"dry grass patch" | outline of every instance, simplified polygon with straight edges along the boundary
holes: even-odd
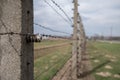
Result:
[[[95,63],[101,62],[98,60],[94,60]]]
[[[110,59],[111,62],[117,62],[117,59]]]
[[[110,65],[106,65],[105,68],[108,69],[113,69]]]
[[[120,75],[118,74],[114,74],[114,78],[120,78]]]
[[[95,73],[98,75],[104,77],[108,77],[112,75],[110,72],[97,72],[99,73]]]
[[[112,59],[116,59],[116,57],[112,55],[106,54],[105,57],[108,58]]]

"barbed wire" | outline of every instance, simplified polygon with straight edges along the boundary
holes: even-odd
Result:
[[[25,36],[28,34],[19,33],[11,32],[6,32],[4,33],[0,33],[0,35],[9,35],[7,34],[11,35],[15,35],[13,34]]]
[[[53,0],[51,0],[53,3],[54,4],[61,10],[71,23],[73,24],[71,19],[70,19],[68,15],[64,10],[64,9],[59,6],[61,5],[59,5]]]
[[[70,24],[71,27],[71,23],[60,14],[50,3],[45,0],[43,1],[50,6],[62,19],[69,24]]]
[[[36,34],[27,33],[23,33],[11,32],[2,32],[4,33],[0,33],[0,35],[17,35],[24,36],[31,35],[31,36]],[[35,23],[34,24],[47,30],[51,30],[49,31],[60,33],[72,35],[69,33],[60,31],[54,30],[50,28],[48,28],[39,24]],[[51,35],[45,35],[48,36],[53,36]]]
[[[55,32],[66,34],[70,34],[71,35],[70,33],[65,32],[52,29],[44,26],[37,23],[34,23],[34,25],[36,25],[40,27],[50,31]]]
[[[7,27],[1,18],[0,21],[2,24],[2,25],[6,30],[6,32],[4,32],[0,33],[0,35],[18,35],[25,36],[29,34],[29,35],[33,35],[35,34],[27,33],[22,33],[12,32],[10,29],[9,31]]]

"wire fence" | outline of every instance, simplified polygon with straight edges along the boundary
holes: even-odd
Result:
[[[77,68],[78,72],[76,73],[80,74],[81,72],[80,73],[81,66],[77,66],[81,64],[82,65],[81,61],[82,63],[82,61],[80,57],[81,55],[82,57],[84,53],[85,55],[86,45],[85,47],[86,43],[86,40],[85,33],[82,22],[80,21],[82,21],[79,14],[79,20],[78,21],[82,23],[78,23],[80,28],[78,29],[82,30],[76,34],[80,34],[80,35],[76,37],[80,37],[76,39],[71,38],[67,38],[58,36],[47,35],[43,34],[44,35],[40,34],[43,36],[46,36],[54,38],[59,38],[71,40],[75,41],[79,41],[81,42],[76,42],[80,44],[76,47],[79,48],[75,50],[77,50],[76,53],[77,51],[76,61],[77,59],[76,63],[77,61],[76,65],[77,64],[75,68]],[[3,27],[5,28],[6,32],[2,32],[2,34],[0,31],[0,36],[5,35],[9,36],[8,37],[8,40],[11,46],[14,50],[14,51],[20,55],[20,54],[15,47],[12,42],[12,38],[11,35],[14,35],[25,36],[25,37],[29,35],[30,36],[36,35],[32,33],[20,33],[14,32],[8,29],[6,25],[5,24],[1,18],[0,20],[1,22]],[[47,0],[44,0],[44,2],[54,10],[61,18],[71,26],[72,23],[73,25],[72,21],[68,15],[62,7],[61,9],[61,6],[53,0],[51,0],[53,3],[54,4],[59,8],[59,10],[63,12],[63,13],[66,17],[66,18],[55,9]],[[35,25],[39,27],[43,28],[52,32],[67,34],[72,35],[69,33],[53,29],[42,25],[37,23],[32,23]],[[71,67],[73,65],[73,61],[71,60],[70,60],[68,68],[66,68],[64,72],[61,76],[60,79],[62,79],[62,77],[66,75],[67,71],[70,70],[70,74],[69,72],[68,77],[71,77],[71,75],[73,71]],[[57,64],[49,66],[49,68],[41,72],[42,71],[38,71],[37,76],[36,74],[35,80],[37,80],[40,76],[41,78],[41,75],[45,73],[52,68],[57,67],[55,66],[59,64]],[[62,61],[64,62],[64,65],[68,59],[64,58],[62,59],[64,60],[59,60],[58,63]],[[56,76],[56,74],[61,70],[59,69],[55,74],[54,76]],[[51,80],[53,78],[52,76]],[[76,54],[72,55],[73,56]],[[82,36],[82,40],[81,38]],[[62,70],[62,67],[61,68]]]
[[[50,0],[64,13],[64,14],[71,23],[72,24],[73,24],[71,19],[68,15],[64,10],[64,9],[59,6],[61,5],[58,5],[54,0]]]
[[[45,3],[49,5],[47,6],[49,6],[60,16],[63,20],[69,24],[70,24],[72,23],[70,22],[61,14],[48,2],[46,1],[48,0],[44,0]],[[72,25],[70,25],[70,26],[71,26]]]

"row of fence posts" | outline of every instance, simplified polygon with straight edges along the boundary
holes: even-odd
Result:
[[[86,39],[84,27],[82,21],[81,16],[80,18],[80,14],[78,14],[78,34],[77,32],[78,36],[77,35],[78,39],[77,44],[78,42],[77,49],[78,47],[77,52],[77,69],[78,73],[77,71],[77,77],[80,77],[82,75],[83,71],[84,64],[82,62],[83,58],[85,54],[86,48]]]
[[[85,32],[81,17],[79,13],[78,12],[78,0],[77,0],[72,1],[74,2],[74,23],[73,38],[73,43],[72,52],[71,67],[70,78],[71,76],[70,80],[81,80],[79,79],[83,72],[84,63],[83,65],[82,60],[86,50],[86,39]]]
[[[77,39],[73,39],[73,43],[76,43],[76,45],[73,45],[73,48],[74,52],[72,52],[72,56],[71,63],[72,67],[71,68],[71,74],[70,72],[71,76],[71,80],[76,80],[81,77],[81,76],[83,72],[84,63],[82,63],[83,58],[85,54],[86,48],[86,39],[84,27],[80,16],[78,13],[78,20],[77,33],[76,32]]]

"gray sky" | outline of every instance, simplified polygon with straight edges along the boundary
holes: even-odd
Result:
[[[79,12],[81,15],[84,27],[85,27],[86,34],[90,36],[93,35],[97,34],[106,36],[110,36],[111,28],[112,26],[112,35],[115,36],[120,36],[120,0],[78,0],[79,2]],[[34,22],[56,30],[67,32],[72,34],[73,28],[72,29],[71,24],[69,24],[62,19],[58,14],[42,0],[34,0]],[[53,0],[60,5],[69,16],[70,18],[73,17],[73,5],[72,1],[74,0]],[[37,26],[35,26],[34,32],[36,33],[40,33],[56,35],[64,35],[66,34],[57,33],[46,30]],[[50,1],[52,0],[47,0],[57,11],[65,17],[63,13]]]

